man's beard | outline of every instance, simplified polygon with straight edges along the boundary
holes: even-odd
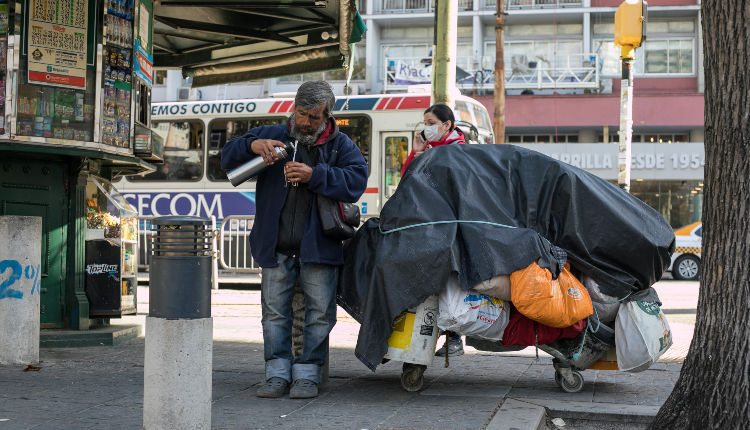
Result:
[[[315,144],[319,138],[328,126],[328,119],[324,120],[318,128],[314,130],[312,128],[306,127],[301,129],[297,123],[293,112],[290,117],[291,125],[290,136],[302,144],[309,146]]]

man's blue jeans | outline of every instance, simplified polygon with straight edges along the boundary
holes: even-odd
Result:
[[[336,321],[336,294],[338,278],[338,266],[312,263],[300,263],[299,258],[276,253],[278,266],[271,268],[263,268],[261,284],[262,319],[266,381],[276,376],[291,382],[301,379],[307,379],[319,385],[321,378],[321,370],[328,355],[328,336]],[[297,279],[305,295],[306,314],[303,341],[303,354],[295,359],[291,353],[292,311],[292,302]]]

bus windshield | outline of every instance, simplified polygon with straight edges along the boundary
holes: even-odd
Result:
[[[154,122],[153,127],[154,132],[160,135],[164,140],[164,163],[157,166],[157,171],[143,176],[128,176],[129,181],[167,181],[198,181],[202,178],[204,129],[202,121],[175,121],[173,122]]]
[[[490,132],[492,131],[492,124],[486,111],[480,106],[473,103],[469,103],[462,101],[455,101],[456,109],[458,116],[457,121],[465,121],[474,124],[480,129]]]
[[[366,161],[368,166],[368,177],[372,170],[370,162],[371,136],[371,121],[369,117],[364,115],[354,115],[343,117],[336,117],[336,122],[339,128],[339,131],[349,137],[358,148]]]
[[[222,120],[217,120],[212,122],[209,126],[209,139],[207,176],[210,181],[228,181],[226,171],[221,169],[221,152],[225,144],[229,141],[237,137],[241,137],[249,131],[254,128],[266,125],[275,125],[287,123],[288,117],[271,117],[269,118]]]
[[[484,108],[480,105],[473,103],[462,101],[456,101],[456,105],[455,112],[457,117],[457,121],[463,121],[475,125],[480,132],[480,136],[476,136],[477,140],[477,143],[483,143],[490,144],[494,143],[492,123],[489,116]]]

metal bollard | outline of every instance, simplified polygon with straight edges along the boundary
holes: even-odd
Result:
[[[44,268],[42,264],[42,218],[30,216],[0,216],[0,278],[1,282],[0,287],[0,365],[26,365],[39,363],[40,308],[41,281]]]
[[[144,374],[144,399],[143,430],[179,429],[196,430],[211,429],[212,359],[213,322],[211,316],[211,303],[212,239],[209,219],[186,216],[167,216],[151,220],[154,231],[151,237],[149,315],[146,319],[146,336]]]

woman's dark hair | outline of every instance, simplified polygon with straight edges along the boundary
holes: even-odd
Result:
[[[431,113],[435,115],[441,122],[451,121],[451,126],[450,130],[454,130],[456,127],[456,123],[455,116],[453,110],[449,107],[445,105],[440,104],[436,104],[431,106],[426,110],[425,110],[424,114]]]

